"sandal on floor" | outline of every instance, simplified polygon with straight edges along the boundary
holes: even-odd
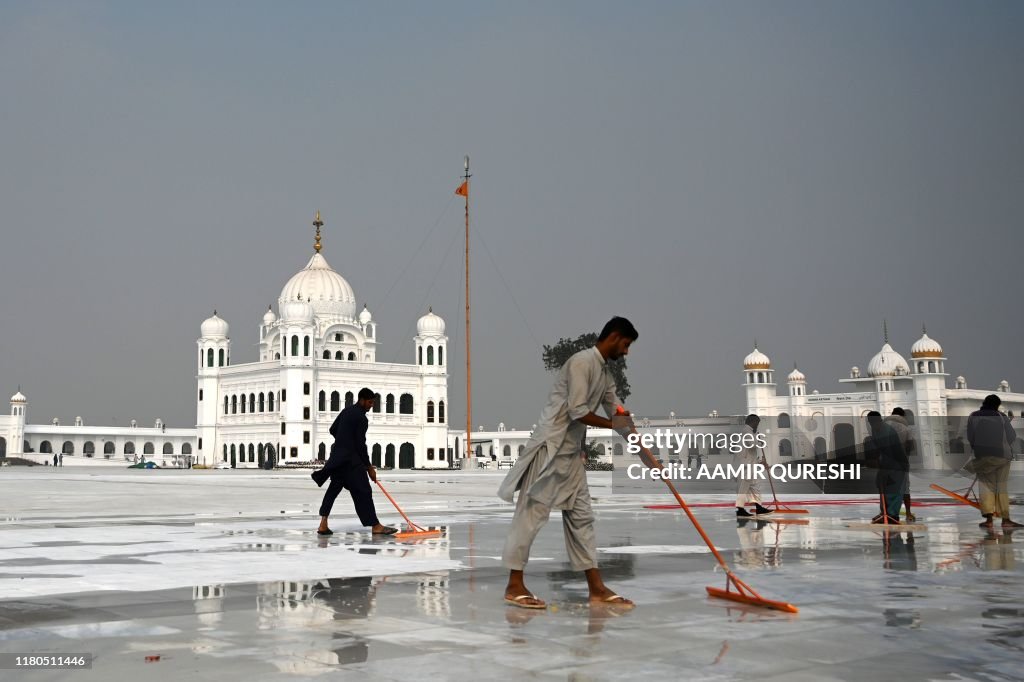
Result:
[[[531,594],[524,594],[513,597],[506,596],[504,599],[505,603],[509,605],[527,609],[546,609],[546,605],[543,601]],[[523,600],[532,600],[539,603],[528,604],[524,602]]]
[[[326,536],[333,535],[333,531],[329,529],[325,530],[319,530],[318,528],[317,533],[320,536]]]
[[[635,606],[634,603],[618,594],[614,594],[603,599],[591,603],[616,605],[623,606]]]
[[[378,531],[373,531],[372,534],[375,535],[383,535],[387,536],[396,534],[398,531],[398,529],[393,527],[384,526],[382,530]]]

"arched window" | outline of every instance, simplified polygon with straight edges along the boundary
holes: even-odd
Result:
[[[231,397],[231,414],[237,414],[237,396],[233,395]]]
[[[385,407],[385,412],[388,414],[393,414],[395,410],[395,400],[393,394],[389,394],[386,396]]]
[[[74,444],[70,441],[65,441],[62,446],[62,451],[61,449],[62,454],[74,454]]]
[[[777,420],[777,427],[781,429],[782,428],[790,428],[790,418],[788,413],[783,412],[778,415]]]
[[[434,350],[433,346],[427,346],[427,365],[434,365]]]
[[[229,414],[229,397],[225,395],[224,400],[224,415]]]
[[[918,373],[924,373],[924,367],[925,365],[923,361],[918,361],[917,365],[917,369]]]
[[[299,346],[299,336],[291,336],[291,354],[294,358],[298,356]]]
[[[381,413],[381,397],[379,393],[374,393],[374,401],[372,409],[374,413]]]
[[[433,401],[427,401],[427,423],[434,423],[435,419],[435,405]]]
[[[789,439],[782,439],[779,444],[779,453],[780,457],[791,457],[793,454],[792,445]]]
[[[256,399],[255,394],[250,393],[249,398],[249,413],[255,413],[256,409]]]
[[[207,351],[207,363],[208,367],[214,367],[214,349],[210,347]]]
[[[155,454],[155,445],[151,442],[146,442],[144,445],[143,454],[150,455]]]
[[[418,363],[419,365],[423,365],[423,348],[419,346],[418,351]]]
[[[303,357],[310,357],[310,337],[305,335],[304,340],[303,350],[304,348]]]
[[[165,442],[163,446],[162,454],[167,455],[173,454],[173,445],[169,442]]]
[[[414,409],[413,396],[410,394],[403,394],[400,396],[399,409],[399,414],[414,414]]]
[[[933,374],[936,370],[936,365],[935,361],[929,361],[928,364],[928,372]]]
[[[326,447],[325,443],[320,443],[318,447],[318,451],[317,460],[323,462],[326,458]]]
[[[385,454],[384,465],[387,468],[394,468],[395,464],[395,448],[394,444],[388,444],[385,450]]]
[[[113,441],[107,441],[104,445],[104,455],[111,455],[115,454],[115,445]]]
[[[438,423],[445,423],[446,416],[445,413],[445,400],[440,400],[438,406]]]
[[[335,360],[344,360],[344,353],[340,350],[336,352],[335,356]]]
[[[324,350],[323,353],[323,359],[327,359],[327,360],[331,359],[331,355],[329,350]]]
[[[242,394],[239,401],[239,410],[241,414],[246,414],[246,395]]]
[[[219,349],[218,354],[218,362],[219,366],[224,366],[225,364],[225,350],[223,349]]]
[[[623,456],[623,448],[620,442],[616,442],[613,446],[613,456]],[[525,446],[520,446],[520,455],[522,454],[522,450]]]
[[[382,449],[380,443],[373,445],[371,456],[371,464],[375,467],[381,467],[381,459]]]
[[[123,450],[123,454],[128,455],[134,455],[136,452],[135,444],[131,440],[125,443]]]
[[[444,349],[443,346],[439,346],[438,349],[438,363],[437,363],[439,366],[444,364],[443,359],[443,353]]]
[[[475,456],[478,457],[483,457],[483,452],[482,445],[478,444],[475,449]]]
[[[348,356],[348,360],[350,361],[354,361],[357,359],[356,356],[355,352],[349,352]]]
[[[511,449],[510,445],[504,445],[503,448],[503,458],[511,458]]]
[[[351,391],[347,391],[345,395],[345,407],[348,407],[354,404],[354,395]]]
[[[332,412],[336,412],[340,411],[340,395],[338,391],[332,391],[330,398],[330,409]]]
[[[281,356],[282,355],[278,352],[279,353],[275,353],[275,360],[280,360]]]
[[[52,446],[50,442],[45,440],[40,443],[40,453],[44,453],[47,454],[52,453]]]
[[[824,438],[818,436],[814,441],[813,446],[816,459],[825,459],[827,455],[827,444]]]
[[[265,406],[266,408],[265,399],[265,395],[262,391],[258,396],[259,412],[261,413],[265,412]]]
[[[318,395],[318,411],[322,412],[326,411],[326,391],[321,390]]]
[[[95,452],[95,447],[93,441],[86,441],[83,446],[83,454],[88,457],[92,457]]]
[[[274,392],[270,392],[268,395],[268,412],[275,412],[275,401]]]
[[[192,455],[192,448],[191,444],[186,442],[182,445],[181,454],[184,455]]]

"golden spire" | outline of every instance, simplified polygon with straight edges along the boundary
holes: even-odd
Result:
[[[322,247],[321,244],[321,234],[320,229],[324,224],[321,219],[319,210],[317,210],[313,224],[316,229],[315,241],[314,248],[316,253],[320,253]]]

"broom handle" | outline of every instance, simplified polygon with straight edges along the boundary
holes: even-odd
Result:
[[[771,491],[773,496],[774,505],[777,509],[780,505],[780,504],[775,491],[770,470],[767,477],[768,478],[770,486]],[[763,448],[758,448],[762,457],[767,465],[767,460]]]
[[[418,528],[405,514],[396,502],[386,490],[380,482],[379,480],[375,482],[388,499],[404,519],[410,527]]]
[[[684,511],[695,528],[718,562],[731,578],[732,572],[720,554],[695,517],[686,503],[670,480],[662,478],[663,482],[666,484],[678,503]],[[658,461],[648,449],[641,446],[643,451],[652,461],[657,463]],[[626,411],[619,405],[616,410],[616,414],[622,415]],[[636,432],[634,427],[632,433]]]

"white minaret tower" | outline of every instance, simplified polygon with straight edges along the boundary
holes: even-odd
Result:
[[[313,363],[315,327],[314,309],[308,301],[296,299],[279,304],[281,315],[279,327],[281,335],[281,353],[279,409],[283,433],[278,434],[281,451],[279,455],[281,461],[307,461],[315,459],[315,449],[313,444],[311,412],[314,408],[313,390]]]
[[[927,335],[926,327],[922,326],[922,337],[913,344],[911,351],[911,367],[915,391],[914,420],[919,450],[922,456],[921,465],[926,469],[938,470],[944,468],[942,459],[947,449],[945,390],[946,386],[945,359],[941,345]]]
[[[747,403],[747,412],[760,415],[763,419],[773,411],[773,402],[776,396],[776,388],[770,359],[758,349],[755,339],[755,349],[744,360],[745,384]]]
[[[427,313],[417,321],[417,334],[414,338],[415,360],[421,376],[421,394],[419,398],[422,409],[416,410],[418,423],[422,429],[422,447],[416,450],[416,467],[426,467],[447,468],[447,425],[448,419],[447,374],[448,361],[446,327],[444,320],[429,308]],[[433,450],[434,459],[429,459],[429,450]]]
[[[20,385],[18,391],[10,400],[11,408],[12,423],[8,432],[7,455],[20,454],[23,452],[24,433],[25,429],[27,400],[25,396],[20,392]]]
[[[215,313],[201,324],[201,337],[196,341],[199,351],[199,362],[197,376],[197,427],[196,463],[212,465],[218,462],[217,454],[221,451],[220,445],[217,441],[217,424],[221,397],[219,387],[221,370],[230,364],[230,353],[229,324]]]

